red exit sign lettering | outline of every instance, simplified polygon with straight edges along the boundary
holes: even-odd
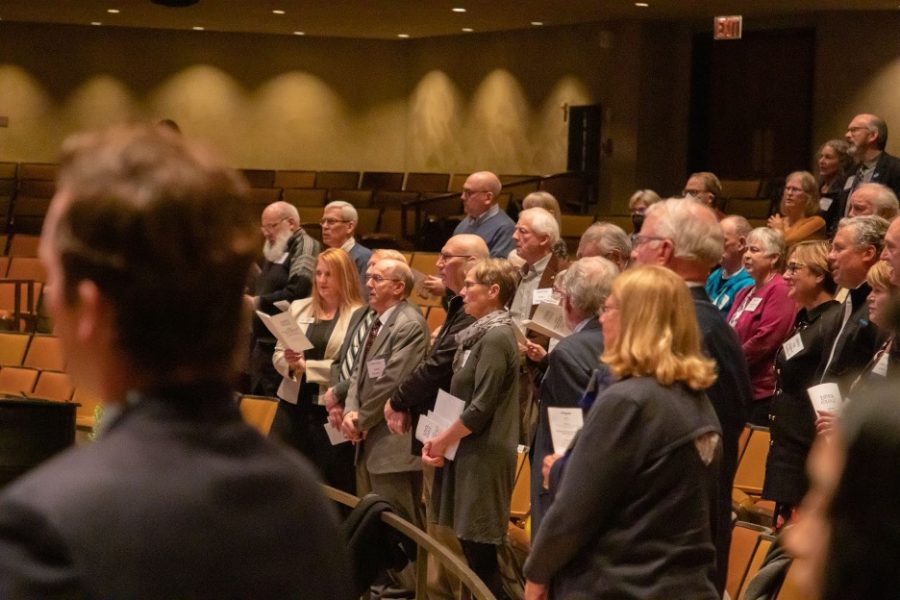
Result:
[[[720,16],[714,18],[714,40],[727,40],[740,39],[742,36],[742,16]]]

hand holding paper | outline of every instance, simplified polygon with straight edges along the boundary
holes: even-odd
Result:
[[[257,315],[284,348],[288,348],[297,352],[302,352],[314,347],[289,312],[283,312],[273,316],[268,315],[260,311],[256,311]]]

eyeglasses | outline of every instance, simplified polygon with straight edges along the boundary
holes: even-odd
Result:
[[[264,231],[272,231],[282,222],[288,219],[288,217],[284,217],[273,223],[267,224],[261,224],[261,229]]]
[[[806,266],[804,263],[790,262],[786,265],[785,272],[788,273],[793,273]]]
[[[478,194],[484,193],[488,193],[484,190],[471,190],[463,189],[461,193],[461,197],[465,198],[474,196]]]
[[[795,187],[785,187],[783,192],[792,193],[800,193],[804,192],[803,188]]]
[[[468,259],[473,255],[453,254],[445,253],[441,252],[439,255],[439,260],[446,262],[453,258],[463,258]]]
[[[848,127],[847,131],[850,133],[854,133],[861,130],[872,130],[868,127],[866,126],[850,126],[852,127]]]
[[[366,280],[372,280],[377,284],[385,281],[389,281],[398,282],[402,280],[393,278],[387,278],[379,274],[366,274]]]
[[[324,218],[319,221],[321,226],[333,226],[338,223],[347,223],[351,221],[347,220],[331,218]]]
[[[668,238],[657,236],[642,235],[640,234],[636,236],[635,235],[633,247],[638,247],[650,242],[657,241],[662,241],[668,239]]]

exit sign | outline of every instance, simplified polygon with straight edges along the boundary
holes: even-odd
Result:
[[[725,40],[740,39],[742,36],[742,16],[720,16],[714,18],[714,40]]]

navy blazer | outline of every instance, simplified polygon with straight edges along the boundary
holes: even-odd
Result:
[[[10,485],[0,499],[0,598],[72,599],[76,598],[148,600],[242,598],[351,598],[349,561],[331,503],[325,499],[307,462],[294,452],[270,442],[243,423],[231,391],[222,383],[129,395],[127,405],[109,427],[96,442],[66,451]]]

